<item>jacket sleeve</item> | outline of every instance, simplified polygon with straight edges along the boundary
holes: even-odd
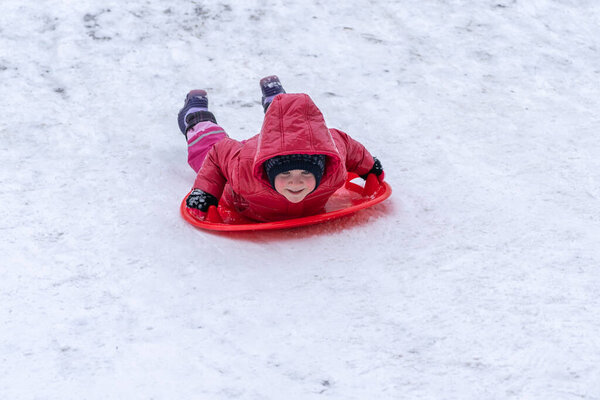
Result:
[[[374,165],[374,161],[373,157],[361,143],[353,139],[347,134],[336,129],[331,129],[333,136],[341,156],[346,158],[342,160],[345,164],[346,170],[349,172],[353,172],[360,176],[368,173]]]
[[[226,184],[230,179],[233,167],[233,159],[237,153],[239,142],[228,138],[220,141],[213,146],[209,151],[201,167],[198,171],[193,188],[201,190],[212,195],[219,200]]]

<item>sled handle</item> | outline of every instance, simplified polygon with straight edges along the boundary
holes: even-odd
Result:
[[[367,177],[362,193],[363,196],[370,196],[375,194],[379,189],[381,185],[376,175],[374,174],[369,174]]]
[[[205,220],[209,222],[218,223],[223,223],[223,221],[220,215],[216,206],[212,205],[211,205],[208,210],[207,215]]]

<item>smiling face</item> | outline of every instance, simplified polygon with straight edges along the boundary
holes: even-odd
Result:
[[[274,184],[275,190],[279,193],[283,195],[286,199],[292,203],[297,203],[301,201],[316,188],[316,178],[312,173],[304,170],[296,169],[283,172],[275,176]]]

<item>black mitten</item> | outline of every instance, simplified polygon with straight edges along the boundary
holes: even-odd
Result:
[[[187,196],[186,203],[187,207],[199,210],[206,213],[211,205],[218,206],[218,199],[214,196],[199,189],[193,189],[191,193]]]
[[[369,174],[375,174],[380,182],[383,181],[384,173],[384,171],[381,162],[375,157],[373,157],[374,161],[374,164],[370,171],[367,174],[361,175],[361,178],[366,180]]]

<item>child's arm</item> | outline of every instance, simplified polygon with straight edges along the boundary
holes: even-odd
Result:
[[[223,139],[212,147],[208,153],[198,173],[193,186],[193,189],[186,200],[186,204],[195,217],[202,220],[211,205],[217,205],[226,184],[229,179],[229,168],[231,161],[240,142],[229,139]]]
[[[383,181],[384,174],[381,162],[372,156],[364,146],[359,142],[355,140],[345,133],[336,129],[331,129],[333,136],[338,138],[343,145],[345,152],[345,167],[348,172],[353,172],[365,179],[370,173],[374,173],[380,181]]]
[[[193,187],[195,189],[199,189],[213,196],[218,199],[220,198],[223,190],[228,179],[228,176],[226,176],[227,168],[226,160],[222,160],[220,147],[221,141],[211,148],[206,157],[201,167],[198,171]]]

